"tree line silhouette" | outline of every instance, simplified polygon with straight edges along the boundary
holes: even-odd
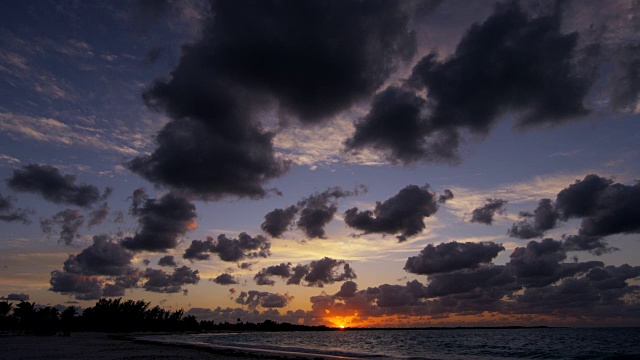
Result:
[[[142,300],[135,301],[131,300],[124,301],[118,299],[101,299],[96,302],[95,306],[86,308],[81,313],[79,308],[72,305],[61,311],[54,307],[36,307],[35,303],[23,301],[15,305],[7,301],[0,301],[0,331],[10,331],[43,335],[60,333],[67,336],[73,331],[124,332],[149,331],[176,332],[195,331],[315,331],[332,329],[325,326],[309,326],[286,323],[279,323],[269,320],[259,323],[242,322],[240,318],[234,323],[224,322],[216,323],[212,321],[198,321],[196,317],[191,315],[184,316],[184,310],[168,311],[158,306],[150,307],[150,303]]]

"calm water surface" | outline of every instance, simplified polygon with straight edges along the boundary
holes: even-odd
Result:
[[[171,336],[172,340],[214,344],[333,355],[369,357],[428,359],[488,359],[499,358],[504,359],[517,358],[554,359],[640,359],[640,328],[593,328],[591,329],[507,329],[413,330],[394,330],[307,332],[250,333],[230,334],[206,334]]]

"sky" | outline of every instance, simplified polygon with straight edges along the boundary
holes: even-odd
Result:
[[[640,3],[636,1],[307,1],[36,1],[8,1],[0,21],[0,300],[27,300],[41,305],[89,307],[102,297],[144,300],[167,309],[184,309],[202,321],[275,321],[314,325],[392,327],[483,325],[640,326],[640,60]]]

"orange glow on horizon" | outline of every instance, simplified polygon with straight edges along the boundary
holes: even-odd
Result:
[[[510,325],[529,326],[537,326],[570,325],[577,322],[566,319],[562,322],[557,322],[558,319],[551,316],[537,315],[533,316],[501,314],[497,313],[486,312],[482,314],[468,315],[459,315],[453,314],[447,317],[433,318],[426,316],[394,315],[372,316],[360,317],[358,312],[351,316],[347,315],[341,316],[327,316],[323,317],[323,324],[337,329],[356,328],[395,328],[418,327],[487,326],[506,326]]]

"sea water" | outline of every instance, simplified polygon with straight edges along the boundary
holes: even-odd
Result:
[[[169,337],[175,342],[204,343],[217,345],[330,355],[373,358],[438,359],[508,359],[512,358],[559,359],[640,359],[640,328],[542,328],[524,329],[456,329],[434,330],[350,330],[346,331],[294,332],[177,335]]]

